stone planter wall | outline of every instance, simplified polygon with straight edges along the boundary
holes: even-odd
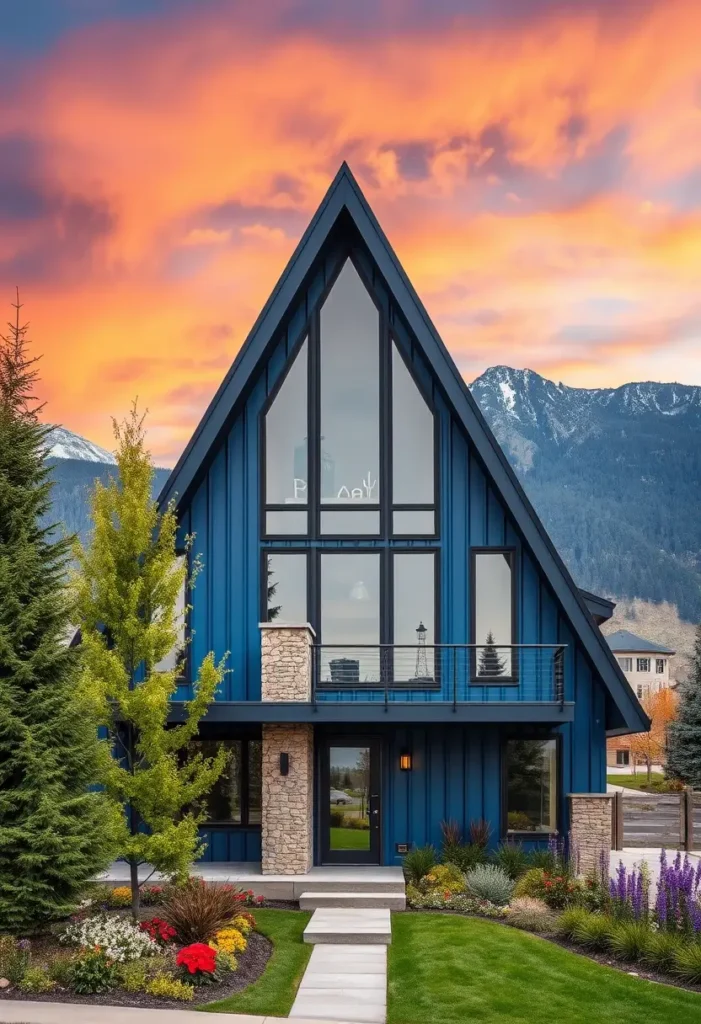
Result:
[[[578,859],[579,873],[583,875],[599,872],[603,855],[607,872],[612,848],[612,794],[591,793],[589,794],[569,794],[570,810],[570,836],[574,851]]]

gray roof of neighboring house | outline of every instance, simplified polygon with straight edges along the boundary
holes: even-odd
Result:
[[[625,652],[656,653],[669,655],[673,655],[677,652],[661,644],[656,643],[640,637],[627,630],[619,630],[605,637],[612,651],[617,652]]]

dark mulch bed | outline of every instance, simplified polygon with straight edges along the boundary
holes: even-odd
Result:
[[[436,913],[448,915],[469,917],[492,922],[517,931],[523,931],[557,945],[568,951],[623,973],[660,984],[701,993],[701,985],[688,983],[672,975],[656,972],[639,963],[629,963],[613,959],[610,954],[594,952],[561,937],[551,934],[534,932],[519,928],[504,918],[491,918],[481,915],[467,914],[457,910],[407,907],[405,912],[418,914],[427,913]]]
[[[129,993],[121,989],[115,989],[99,995],[81,996],[67,990],[57,989],[47,993],[25,993],[14,987],[0,991],[0,999],[74,1003],[152,1008],[185,1009],[223,999],[240,992],[262,975],[272,952],[272,942],[255,931],[248,934],[248,945],[244,953],[237,955],[238,969],[228,977],[227,981],[219,984],[195,987],[193,1002],[180,1002],[156,998],[145,993]],[[38,941],[33,944],[33,950],[38,960],[43,945]],[[55,949],[55,943],[47,941],[45,945],[46,950],[51,946]]]

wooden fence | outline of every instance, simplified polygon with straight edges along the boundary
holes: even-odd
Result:
[[[613,849],[634,848],[658,848],[663,847],[690,851],[695,849],[695,843],[701,850],[701,792],[686,790],[680,792],[666,793],[615,793],[613,801],[612,843]]]

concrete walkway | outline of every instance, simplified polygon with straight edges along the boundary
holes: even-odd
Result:
[[[384,1024],[386,1019],[387,945],[345,945],[323,944],[315,946],[290,1014],[297,1024],[304,1020],[325,1021],[351,1021],[355,1024]]]
[[[0,1003],[0,1024],[202,1024],[208,1016],[200,1012],[177,1009],[149,1009],[96,1005],[46,1002],[2,999]],[[219,1013],[211,1018],[219,1024],[282,1024],[287,1018],[267,1016]],[[339,1024],[338,1017],[325,1021],[315,1018],[304,1021],[298,1018],[294,1024]],[[356,1024],[355,1021],[344,1020],[341,1024]]]

